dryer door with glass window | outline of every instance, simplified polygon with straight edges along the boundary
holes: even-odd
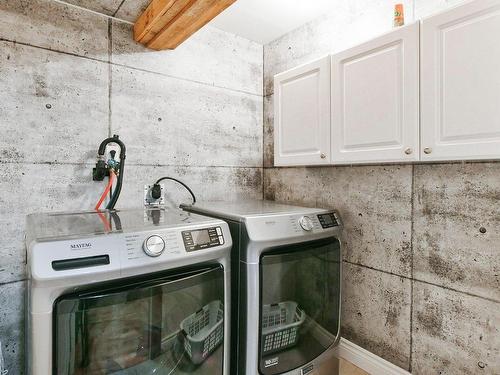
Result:
[[[157,375],[184,374],[223,375],[224,305],[224,272],[221,265],[192,270],[181,270],[174,274],[151,275],[145,276],[140,280],[122,281],[111,285],[106,285],[88,292],[65,295],[56,301],[54,309],[54,374],[63,375],[91,374],[144,375],[153,374]]]
[[[318,357],[336,342],[339,333],[340,317],[340,272],[341,268],[340,245],[338,239],[331,239],[272,249],[262,254],[260,264],[260,283],[261,287],[260,316],[259,373],[265,375],[281,374],[302,367]]]

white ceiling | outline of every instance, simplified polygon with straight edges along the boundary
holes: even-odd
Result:
[[[333,10],[335,1],[329,0],[238,0],[212,21],[211,25],[223,30],[263,44],[266,44],[274,40],[309,21]]]

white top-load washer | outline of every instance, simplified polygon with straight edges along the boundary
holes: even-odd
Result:
[[[338,361],[333,354],[340,335],[341,271],[342,267],[341,248],[342,225],[338,213],[333,210],[292,206],[269,201],[246,201],[240,202],[199,202],[195,204],[181,206],[185,210],[225,220],[229,225],[234,243],[232,255],[232,314],[231,375],[273,375],[277,374],[310,375],[329,375],[338,373]]]
[[[184,374],[229,375],[229,331],[230,279],[229,254],[232,244],[229,228],[225,222],[177,210],[151,209],[135,210],[38,214],[27,216],[27,266],[29,281],[27,301],[27,372],[34,375],[113,374]]]

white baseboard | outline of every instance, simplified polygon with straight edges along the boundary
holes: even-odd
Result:
[[[379,357],[355,344],[343,338],[342,337],[336,351],[336,356],[346,360],[356,366],[372,375],[411,375],[409,372]]]

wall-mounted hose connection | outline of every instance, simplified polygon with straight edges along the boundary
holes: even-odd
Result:
[[[106,176],[109,176],[110,181],[100,201],[95,207],[97,211],[108,192],[111,192],[111,197],[105,209],[113,209],[115,206],[120,194],[123,182],[124,168],[126,153],[126,148],[123,142],[120,140],[118,135],[113,135],[115,136],[103,140],[100,145],[98,151],[98,160],[94,169],[93,170],[93,181],[103,181]],[[115,160],[116,151],[110,151],[110,159],[106,162],[105,157],[106,146],[110,143],[114,143],[118,145],[120,149],[120,160],[119,162]],[[116,186],[113,191],[111,186],[114,173],[117,177]]]

